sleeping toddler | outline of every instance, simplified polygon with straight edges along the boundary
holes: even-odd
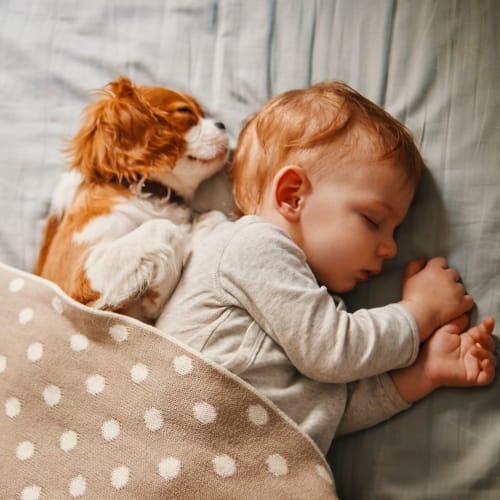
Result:
[[[409,261],[405,271],[400,301],[383,307],[347,312],[341,299],[334,295],[352,290],[356,284],[380,273],[385,260],[395,257],[397,250],[394,234],[408,210],[425,165],[410,133],[398,120],[342,82],[326,82],[301,90],[292,90],[275,97],[247,122],[239,137],[232,168],[234,199],[243,216],[237,220],[220,223],[205,239],[196,243],[179,285],[156,325],[238,375],[277,405],[326,453],[335,437],[372,426],[405,409],[440,386],[481,386],[491,383],[495,375],[494,343],[491,336],[495,321],[489,317],[467,331],[466,313],[473,305],[473,298],[465,292],[457,271],[448,267],[444,257]]]

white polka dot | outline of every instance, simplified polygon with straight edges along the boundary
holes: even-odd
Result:
[[[113,469],[111,476],[111,482],[112,486],[116,489],[120,489],[124,487],[128,483],[129,479],[129,468],[125,466],[120,466]]]
[[[82,475],[78,475],[69,482],[69,494],[73,497],[78,497],[83,496],[86,491],[87,487],[86,479]]]
[[[87,392],[92,395],[96,395],[100,393],[105,389],[106,381],[104,377],[98,374],[96,374],[87,378],[85,383],[86,385]]]
[[[25,283],[24,279],[22,278],[16,278],[12,280],[11,280],[9,284],[9,290],[14,293],[19,291],[24,287]]]
[[[276,476],[283,476],[288,474],[288,466],[287,462],[285,458],[278,454],[270,455],[266,461],[270,473]]]
[[[89,344],[89,342],[88,338],[84,335],[77,333],[79,334],[73,334],[70,338],[70,345],[72,350],[76,352],[80,352],[87,349]]]
[[[22,491],[20,497],[21,500],[37,500],[40,498],[41,490],[40,486],[36,485],[30,485],[32,486],[25,487]]]
[[[43,396],[45,401],[48,406],[53,407],[57,405],[60,401],[61,397],[61,392],[60,388],[54,385],[50,385],[45,388],[43,392]]]
[[[18,459],[23,461],[32,458],[33,454],[34,454],[35,448],[33,443],[29,441],[26,441],[19,443],[16,449],[16,456]]]
[[[141,363],[138,363],[131,368],[130,372],[131,378],[134,383],[139,384],[145,381],[148,376],[149,372],[147,366]]]
[[[175,478],[179,475],[181,468],[181,463],[177,458],[173,457],[167,457],[160,462],[158,466],[158,474],[166,480],[171,480]]]
[[[327,469],[323,466],[319,464],[315,466],[316,471],[319,476],[330,484],[333,484],[333,482],[330,474]]]
[[[115,342],[120,343],[126,340],[129,334],[128,330],[127,329],[124,325],[116,324],[118,325],[113,325],[109,330],[109,334],[113,339]]]
[[[202,424],[207,424],[215,422],[217,416],[217,412],[215,408],[210,404],[205,402],[201,402],[194,405],[193,410],[194,417]]]
[[[78,436],[76,432],[69,430],[70,431],[65,431],[62,435],[61,433],[60,442],[60,447],[62,450],[67,452],[70,451],[76,447],[78,440]]]
[[[7,360],[6,356],[2,355],[0,355],[0,373],[2,373],[6,370],[7,364]]]
[[[19,415],[19,414],[21,410],[21,404],[18,398],[13,397],[8,399],[7,399],[5,403],[5,412],[8,417],[13,418]]]
[[[119,436],[120,432],[120,426],[119,422],[113,419],[104,422],[101,427],[101,432],[102,436],[106,441],[110,441],[115,439]]]
[[[181,355],[176,357],[173,362],[173,365],[176,372],[181,375],[186,375],[190,374],[193,370],[193,364],[192,359],[185,355]]]
[[[235,462],[232,458],[227,455],[222,455],[215,457],[212,461],[213,466],[215,473],[221,477],[225,478],[233,476],[236,472],[236,466]]]
[[[44,349],[43,346],[44,345],[39,342],[35,342],[30,345],[27,350],[27,356],[28,360],[32,362],[36,362],[40,360],[42,358]]]
[[[62,315],[64,311],[63,304],[59,297],[56,296],[52,298],[51,304],[54,310],[57,314]]]
[[[30,322],[33,318],[34,314],[33,309],[29,308],[25,308],[19,312],[18,319],[20,324],[24,325]]]
[[[268,412],[266,410],[263,406],[256,404],[258,405],[253,405],[249,406],[248,411],[248,417],[251,423],[260,426],[267,424],[269,420]]]
[[[163,427],[163,417],[160,411],[155,408],[151,408],[145,412],[144,417],[144,421],[146,426],[150,431],[155,432],[159,430]]]

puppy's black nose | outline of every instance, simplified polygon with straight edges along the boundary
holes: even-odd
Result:
[[[215,122],[214,126],[215,125],[218,128],[222,130],[225,130],[226,128],[224,124],[225,123],[219,122]]]

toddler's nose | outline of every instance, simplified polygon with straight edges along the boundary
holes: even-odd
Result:
[[[394,239],[392,237],[391,239],[383,242],[378,246],[377,251],[378,256],[384,259],[389,259],[394,257],[397,253],[397,245]]]

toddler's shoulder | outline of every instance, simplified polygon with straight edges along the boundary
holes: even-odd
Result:
[[[252,252],[268,252],[277,249],[292,251],[299,249],[285,232],[275,225],[257,216],[251,215],[243,217],[232,223],[232,226],[227,228],[227,238],[226,243],[228,248],[232,247],[233,250],[240,247],[243,252],[247,251]]]
[[[241,272],[242,267],[248,270],[258,267],[268,268],[268,266],[285,265],[305,265],[305,259],[304,254],[285,232],[275,225],[257,216],[250,215],[243,217],[225,228],[221,228],[225,233],[220,241],[223,248],[221,254],[221,268],[237,266]]]

